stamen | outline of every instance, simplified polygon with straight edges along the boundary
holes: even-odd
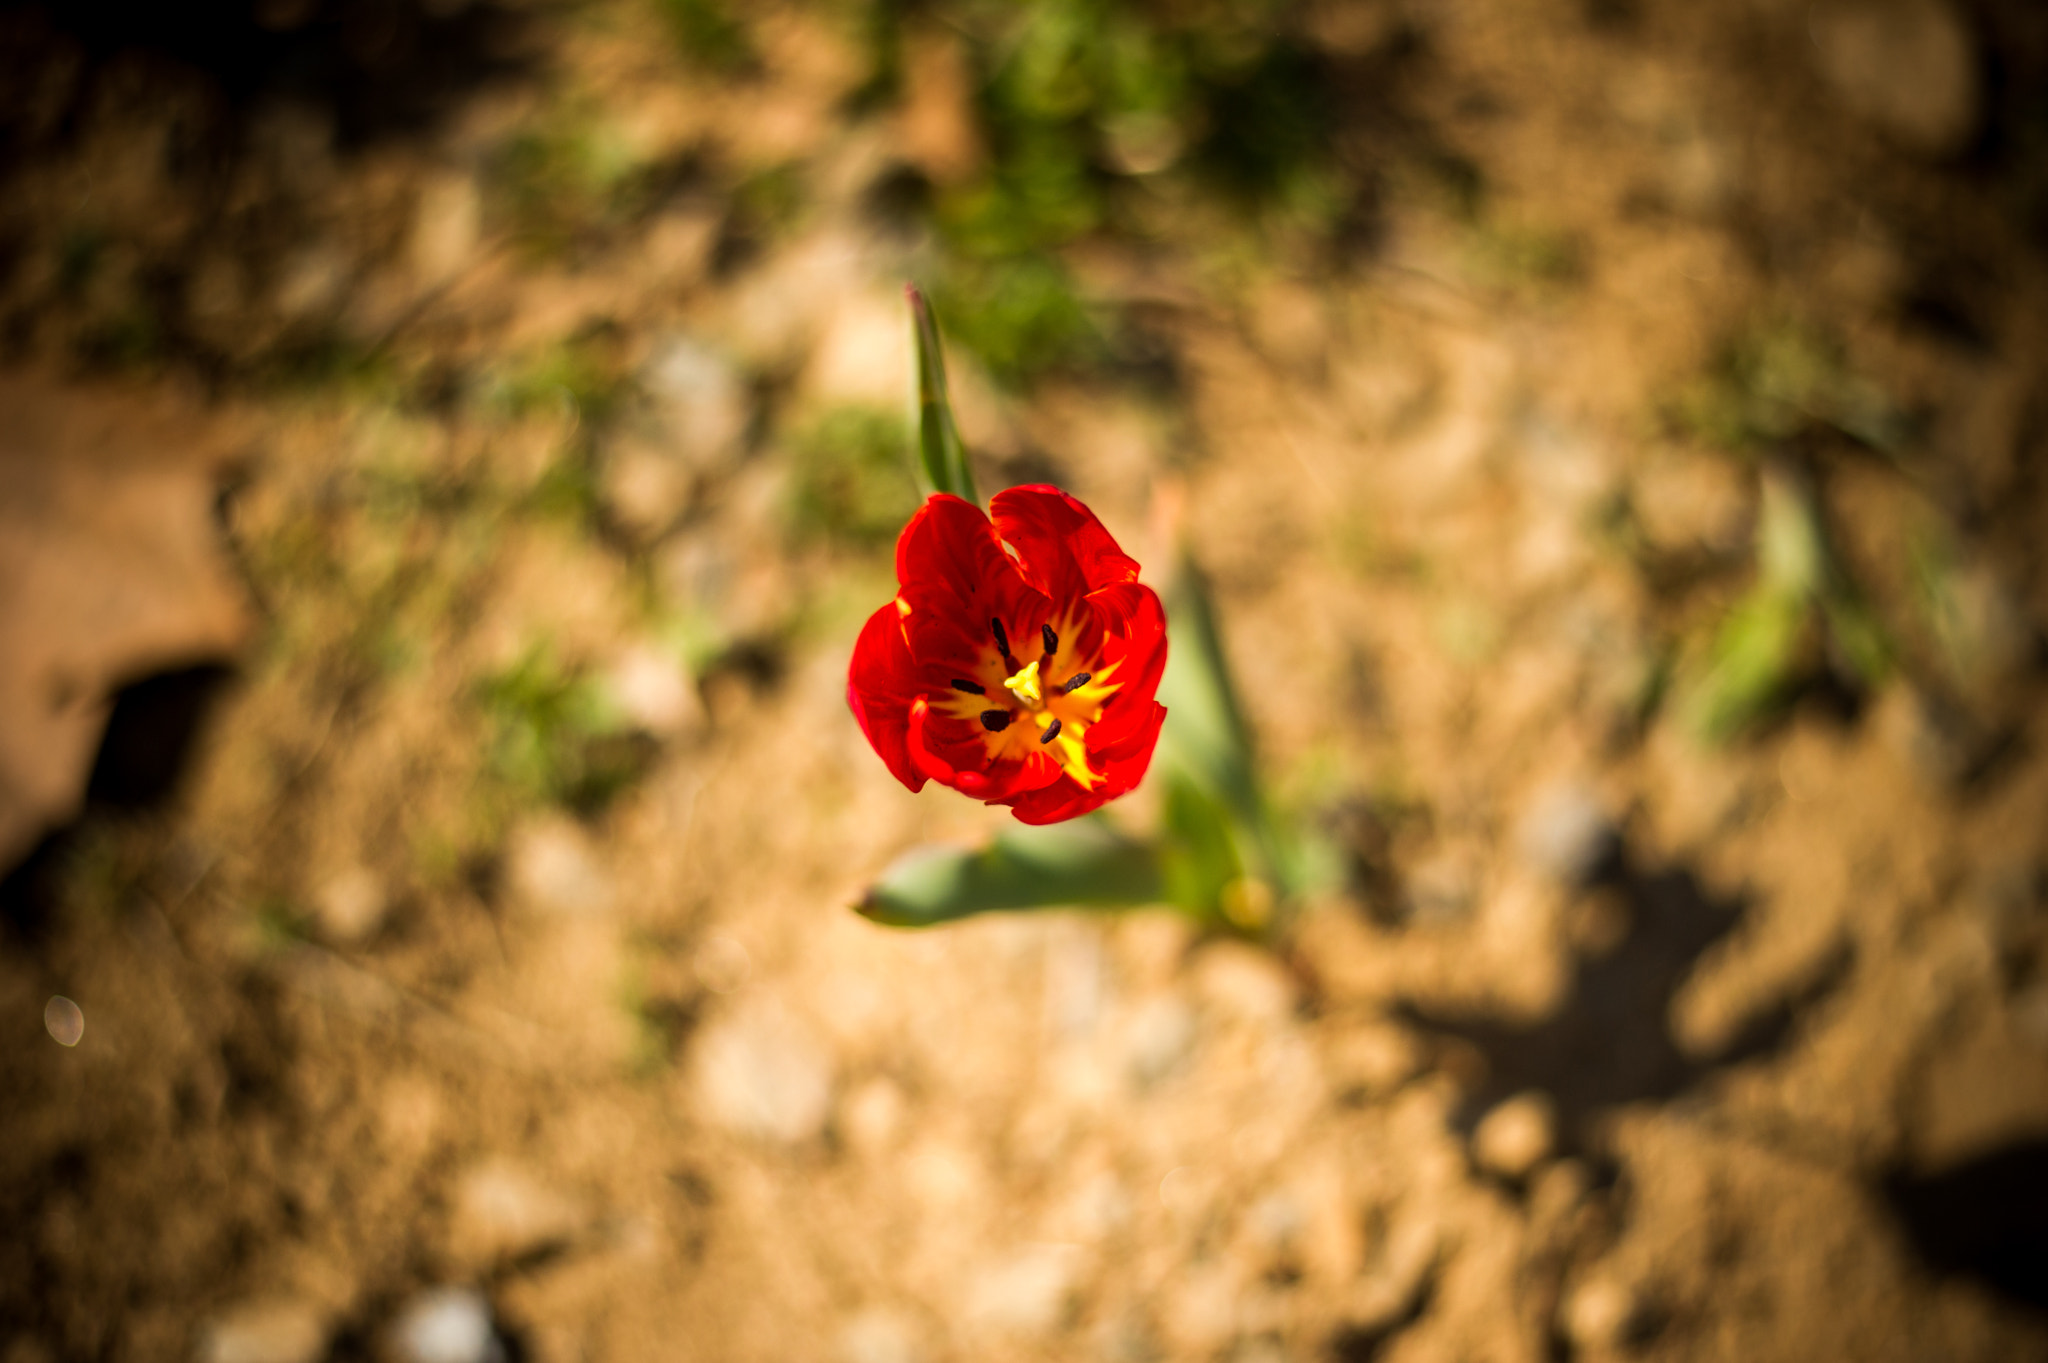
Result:
[[[1060,720],[1056,718],[1046,727],[1039,741],[1041,745],[1048,744],[1057,738],[1061,730],[1062,725]]]
[[[1083,686],[1091,680],[1092,674],[1088,672],[1081,672],[1062,684],[1058,689],[1063,694],[1069,694]]]
[[[979,695],[986,695],[985,688],[980,684],[970,680],[955,678],[949,683],[953,688],[964,693]]]
[[[991,709],[980,712],[979,719],[984,729],[990,732],[1003,732],[1014,719],[1011,711],[1000,709]]]
[[[994,638],[998,645],[999,649],[1006,659],[1011,653],[1010,646],[1004,626],[999,619],[991,617],[990,623]]]
[[[1058,650],[1058,636],[1049,624],[1043,624],[1041,628],[1042,640],[1044,647],[1044,652],[1048,655],[1055,655]]]

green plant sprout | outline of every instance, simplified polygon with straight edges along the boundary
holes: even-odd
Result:
[[[640,778],[651,755],[596,680],[563,665],[546,646],[534,645],[511,666],[479,681],[476,698],[487,720],[486,771],[516,803],[557,803],[579,813],[594,812]]]
[[[1728,612],[1706,646],[1701,661],[1684,692],[1683,717],[1690,730],[1711,742],[1726,742],[1774,715],[1821,665],[1822,654],[1861,685],[1875,685],[1889,670],[1892,650],[1866,603],[1830,555],[1812,494],[1804,482],[1782,467],[1767,466],[1762,476],[1757,534],[1758,571],[1753,585]]]

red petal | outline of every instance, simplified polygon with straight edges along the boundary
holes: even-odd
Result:
[[[847,702],[872,747],[895,777],[913,792],[922,790],[926,779],[913,764],[907,746],[911,706],[920,693],[897,605],[892,599],[869,618],[855,646],[849,670]]]
[[[933,494],[907,524],[898,541],[896,559],[899,594],[914,610],[966,621],[992,614],[993,606],[986,597],[990,584],[1019,575],[997,540],[992,526],[980,509],[955,495]]]
[[[1025,824],[1040,825],[1061,822],[1092,811],[1108,801],[1109,797],[1100,786],[1093,792],[1085,791],[1070,778],[1064,778],[1054,784],[1020,797],[1011,804],[1013,816]]]
[[[965,724],[930,715],[928,702],[921,698],[910,708],[907,744],[912,763],[927,776],[962,793],[992,804],[1005,802],[1059,778],[1062,769],[1050,758],[1037,754],[1022,762],[988,763],[986,746],[977,735],[945,732],[949,728],[965,730]]]
[[[1059,489],[1044,484],[1009,488],[993,497],[990,508],[997,534],[1017,552],[1025,578],[1056,602],[1067,602],[1110,584],[1135,582],[1140,566],[1117,546],[1116,542],[1087,507]]]
[[[1119,662],[1115,675],[1119,688],[1097,725],[1091,730],[1090,747],[1112,747],[1146,722],[1168,656],[1163,608],[1155,592],[1140,584],[1119,584],[1091,594],[1088,601],[1122,649],[1111,649],[1108,657]]]
[[[955,675],[974,675],[983,652],[994,646],[990,619],[1001,619],[1018,644],[1026,638],[1026,621],[1044,618],[1048,606],[1023,577],[1014,561],[1003,551],[991,524],[977,507],[951,494],[934,494],[912,518],[897,542],[899,597],[913,608],[906,627],[909,646],[916,663],[934,671],[949,670]]]
[[[1093,765],[1104,774],[1105,780],[1091,791],[1086,791],[1069,778],[1011,801],[1014,817],[1027,824],[1045,824],[1063,821],[1094,810],[1134,788],[1143,779],[1156,746],[1160,728],[1167,710],[1155,702],[1142,712],[1144,721],[1117,746],[1106,751],[1096,751],[1093,740],[1100,727],[1090,730],[1090,754]]]

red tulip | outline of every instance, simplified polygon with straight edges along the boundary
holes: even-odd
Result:
[[[1140,569],[1082,503],[1051,486],[1023,486],[1000,492],[991,503],[992,520],[969,501],[944,493],[932,495],[904,529],[897,545],[898,595],[869,619],[855,647],[849,672],[848,703],[874,749],[898,780],[916,792],[930,779],[991,804],[1006,804],[1026,824],[1054,823],[1088,812],[1134,788],[1146,772],[1166,710],[1154,698],[1166,658],[1164,614],[1156,593],[1136,581]]]

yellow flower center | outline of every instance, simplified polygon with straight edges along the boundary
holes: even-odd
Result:
[[[1040,663],[1034,660],[1002,683],[1028,711],[1036,712],[1044,708],[1040,678]]]
[[[1081,788],[1091,789],[1105,778],[1089,766],[1085,738],[1090,727],[1100,720],[1104,704],[1121,686],[1118,663],[1104,663],[1098,655],[1083,658],[1076,646],[1082,630],[1077,620],[1064,617],[1046,624],[1039,635],[1045,650],[1035,659],[1018,667],[1007,633],[992,619],[991,643],[970,675],[950,680],[950,690],[931,698],[934,710],[977,725],[991,760],[1024,760],[1040,753],[1057,761]]]

